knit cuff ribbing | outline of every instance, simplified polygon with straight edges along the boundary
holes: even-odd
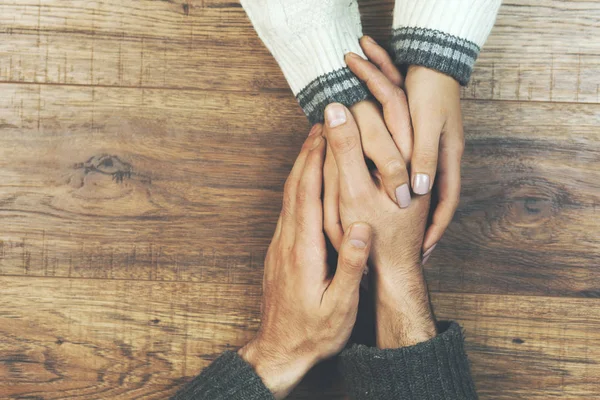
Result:
[[[480,51],[479,46],[470,41],[435,30],[420,28],[405,27],[393,30],[391,47],[395,63],[403,65],[419,65],[439,71],[454,78],[462,85],[466,85],[469,81],[474,65]]]
[[[236,352],[226,351],[218,358],[199,375],[178,391],[170,400],[187,400],[191,399],[200,400],[263,400],[274,399],[273,395],[266,387],[250,365],[245,362]]]
[[[447,329],[431,340],[410,347],[395,349],[380,349],[357,345],[343,351],[340,356],[340,363],[346,386],[353,399],[361,400],[382,398],[389,399],[446,400],[469,400],[478,399],[470,372],[469,363],[463,345],[464,339],[459,325],[451,321]]]
[[[292,1],[270,0],[240,0],[259,36],[276,59],[290,87],[310,121],[314,123],[323,121],[323,112],[326,105],[333,102],[338,102],[348,106],[365,99],[368,94],[366,87],[350,72],[345,62],[345,54],[352,52],[366,59],[359,42],[363,35],[358,4],[356,0],[312,0]]]
[[[324,110],[327,105],[335,102],[343,104],[348,107],[369,97],[369,92],[365,84],[364,84],[346,67],[334,71],[320,76],[298,93],[296,97],[300,105],[311,123],[323,122],[324,118]]]

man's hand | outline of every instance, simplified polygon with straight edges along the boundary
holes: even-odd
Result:
[[[340,247],[337,269],[333,278],[329,276],[326,261],[326,246],[323,231],[323,209],[321,201],[324,156],[326,144],[321,135],[323,126],[315,125],[302,148],[285,185],[282,209],[273,239],[266,256],[263,286],[262,320],[260,329],[255,339],[238,351],[240,356],[252,366],[277,399],[285,397],[314,364],[339,352],[348,340],[355,322],[359,298],[359,286],[369,255],[371,239],[371,229],[369,225],[356,221],[348,225]]]
[[[376,310],[377,345],[383,348],[395,348],[415,344],[433,338],[436,333],[421,265],[421,249],[430,199],[429,195],[416,197],[408,208],[401,209],[389,197],[381,182],[381,176],[372,177],[365,161],[358,127],[350,111],[340,104],[330,104],[325,111],[326,124],[325,131],[329,151],[333,156],[333,161],[339,174],[338,179],[332,182],[325,181],[325,188],[337,183],[339,195],[339,215],[341,227],[344,231],[358,221],[367,221],[373,230],[373,242],[370,259],[373,269],[372,273]],[[335,217],[327,217],[331,209],[325,208],[325,221],[335,221]],[[388,135],[387,129],[382,128],[376,135]],[[327,232],[338,227],[326,227]]]
[[[412,151],[402,150],[403,157],[410,168],[412,192],[418,195],[428,194],[436,182],[438,201],[431,223],[427,230],[423,244],[425,262],[450,223],[459,203],[461,182],[460,165],[464,147],[463,129],[460,105],[460,85],[456,80],[439,72],[420,66],[409,66],[405,81],[394,65],[386,51],[370,38],[366,36],[361,39],[361,45],[364,52],[374,65],[355,55],[346,56],[347,65],[361,80],[365,81],[373,95],[383,106],[385,122],[390,132],[406,131],[406,120],[411,121],[414,132],[414,141],[405,139],[403,134],[392,135],[400,149],[409,144]],[[398,88],[403,88],[407,95],[410,114],[407,118],[396,110],[406,108],[406,98],[403,91]]]

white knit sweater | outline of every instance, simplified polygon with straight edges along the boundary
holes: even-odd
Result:
[[[339,102],[349,106],[368,97],[367,88],[347,69],[343,56],[350,51],[363,56],[359,43],[362,32],[359,9],[356,0],[240,0],[260,37],[278,62],[294,94],[311,122],[322,121],[324,107],[331,102]],[[395,62],[400,65],[417,64],[438,70],[455,78],[464,86],[468,83],[475,61],[494,23],[501,0],[396,0],[393,20],[391,50]]]

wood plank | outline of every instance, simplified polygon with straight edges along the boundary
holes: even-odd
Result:
[[[600,109],[595,106],[574,104],[464,101],[463,105],[467,138],[463,169],[462,199],[454,219],[440,245],[433,254],[428,269],[430,282],[436,290],[484,293],[509,293],[599,297],[600,276],[596,275],[600,261],[600,244],[598,240],[600,229],[599,207],[600,201],[600,155],[599,138]]]
[[[278,66],[258,39],[238,2],[218,1],[172,2],[146,1],[122,4],[116,0],[85,3],[71,1],[33,4],[15,0],[0,4],[0,82],[20,81],[61,84],[183,88],[192,89],[239,91],[289,90]],[[600,98],[600,43],[595,39],[600,32],[600,5],[594,1],[579,0],[567,2],[520,0],[503,3],[495,27],[481,54],[470,87],[463,89],[463,98],[599,103]],[[393,0],[361,2],[365,32],[385,42],[389,33]]]
[[[7,85],[0,103],[0,159],[2,232],[0,236],[0,274],[71,276],[260,283],[262,261],[279,213],[282,187],[309,125],[298,110],[294,111],[295,100],[280,101],[277,96],[259,97],[246,95],[234,97],[197,92],[94,88],[68,88],[52,86]],[[272,128],[261,118],[248,118],[274,112]],[[293,130],[279,129],[291,120],[298,121]]]
[[[466,333],[467,351],[472,362],[472,370],[481,399],[596,399],[600,397],[600,384],[597,378],[600,374],[600,365],[598,361],[600,342],[598,331],[600,318],[598,299],[574,299],[522,296],[434,294],[432,299],[438,318],[459,320]]]
[[[251,94],[153,89],[97,88],[13,84],[5,85],[0,104],[0,213],[4,221],[0,239],[0,275],[20,275],[247,283],[260,284],[262,262],[279,212],[282,186],[309,126],[292,97],[281,93]],[[586,296],[600,296],[600,277],[597,266],[600,259],[598,206],[600,187],[600,105],[465,100],[463,104],[467,140],[462,201],[453,223],[427,267],[429,282],[437,291],[452,292]]]
[[[4,339],[0,345],[0,372],[10,384],[2,386],[2,396],[42,396],[46,399],[63,398],[67,395],[77,399],[102,398],[164,398],[215,358],[222,350],[237,348],[251,338],[258,325],[260,290],[254,285],[232,285],[49,278],[2,278],[0,282],[2,289],[0,307],[0,332]],[[596,378],[600,372],[598,364],[600,341],[597,328],[600,323],[599,299],[571,299],[435,293],[433,301],[439,319],[456,319],[464,325],[467,335],[467,346],[481,399],[546,399],[552,397],[575,399],[597,398],[600,389]],[[316,379],[314,375],[290,398],[297,399],[343,398],[335,377]]]
[[[130,398],[165,399],[224,351],[238,348],[252,338],[259,324],[260,287],[256,285],[232,285],[119,281],[96,279],[18,278],[1,278],[0,330],[3,340],[0,344],[0,375],[5,383],[0,390],[0,397],[22,397],[52,399]],[[297,399],[342,399],[338,384],[313,375],[290,398]],[[315,387],[320,395],[314,396]]]
[[[2,385],[2,397],[41,396],[46,399],[63,398],[69,396],[76,398],[165,398],[188,376],[193,375],[225,349],[238,346],[250,339],[258,324],[256,317],[259,310],[260,290],[257,286],[242,286],[196,285],[185,283],[168,284],[122,281],[67,279],[2,279],[2,305],[0,313],[0,330],[4,339],[0,345],[0,374],[9,385]]]

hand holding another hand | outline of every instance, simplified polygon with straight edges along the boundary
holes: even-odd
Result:
[[[251,365],[277,399],[283,398],[295,387],[307,371],[318,362],[340,352],[349,338],[355,322],[359,298],[359,286],[371,247],[371,227],[359,221],[348,225],[340,247],[337,270],[332,278],[329,274],[326,259],[326,248],[323,230],[323,211],[321,196],[325,142],[321,135],[322,127],[316,124],[303,146],[285,185],[282,211],[265,262],[261,327],[255,339],[239,350],[239,355]]]
[[[361,133],[350,111],[340,104],[330,104],[326,110],[325,117],[326,121],[325,134],[328,144],[328,151],[332,154],[339,176],[335,182],[325,181],[325,188],[336,183],[338,188],[328,189],[339,192],[339,216],[343,232],[356,221],[368,221],[373,231],[373,240],[370,261],[376,310],[376,327],[378,347],[400,347],[418,343],[434,337],[436,333],[421,265],[421,248],[430,198],[428,194],[414,199],[410,207],[402,209],[390,198],[382,184],[380,175],[372,176],[366,164],[361,143]],[[327,216],[338,209],[325,208],[326,232],[339,229],[335,221],[337,216]],[[376,134],[387,135],[387,130],[383,129]],[[334,222],[336,226],[328,227],[326,221]]]
[[[414,194],[419,195],[429,194],[432,188],[436,189],[437,200],[431,222],[426,231],[422,248],[427,256],[443,235],[450,223],[459,203],[461,182],[460,165],[464,147],[464,140],[460,101],[460,84],[451,77],[434,70],[416,65],[409,66],[405,80],[401,75],[385,50],[369,37],[365,36],[361,40],[361,47],[371,63],[356,55],[350,54],[346,56],[346,61],[350,69],[357,77],[365,82],[373,95],[382,106],[385,125],[393,138],[401,153],[410,175],[410,185]],[[362,118],[352,108],[353,113],[358,122]],[[388,179],[384,174],[383,178],[384,184]],[[362,135],[363,128],[359,122]]]
[[[407,347],[436,337],[436,330],[422,268],[422,251],[432,249],[450,222],[458,203],[460,188],[460,161],[464,145],[460,112],[458,84],[451,78],[419,66],[410,66],[405,81],[385,51],[373,42],[364,37],[360,44],[373,64],[357,56],[347,55],[348,66],[367,86],[381,107],[372,101],[363,101],[348,109],[340,104],[329,104],[325,114],[326,126],[315,125],[305,143],[285,185],[282,211],[265,263],[262,324],[256,338],[238,352],[250,364],[277,398],[284,398],[314,364],[338,353],[348,340],[356,319],[360,281],[368,260],[372,270],[373,295],[375,299],[377,346],[381,348]],[[333,277],[328,274],[324,230],[339,253],[338,270]],[[430,227],[426,226],[432,190],[435,186],[439,200]],[[366,159],[373,161],[376,169],[369,171]]]

